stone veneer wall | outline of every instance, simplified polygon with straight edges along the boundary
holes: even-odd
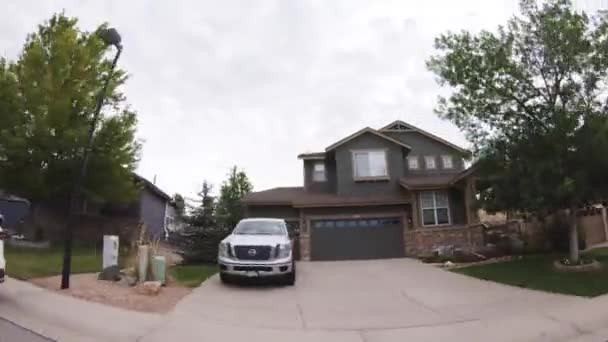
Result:
[[[480,224],[475,226],[444,227],[430,228],[423,228],[412,230],[406,230],[404,233],[405,251],[407,256],[417,256],[431,253],[435,249],[441,246],[451,245],[455,247],[467,250],[471,250],[477,247],[483,246],[483,228]]]
[[[302,232],[299,237],[300,257],[301,260],[306,261],[310,261],[310,234],[311,233],[307,232],[306,233]]]

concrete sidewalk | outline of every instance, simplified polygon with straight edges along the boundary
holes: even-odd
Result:
[[[46,337],[59,341],[135,341],[143,335],[155,329],[163,320],[162,315],[139,313],[77,299],[40,288],[25,282],[12,279],[8,279],[4,284],[0,285],[0,317],[20,325]]]

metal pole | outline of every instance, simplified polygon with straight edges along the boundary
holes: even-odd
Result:
[[[98,95],[95,111],[89,128],[87,145],[84,149],[80,167],[80,171],[75,181],[71,192],[67,223],[65,228],[64,247],[64,253],[61,284],[61,289],[68,289],[70,286],[71,262],[73,235],[74,226],[78,223],[78,215],[75,213],[79,206],[81,198],[81,188],[87,172],[87,166],[94,140],[94,134],[101,109],[105,100],[106,92],[112,77],[119,58],[122,51],[122,45],[117,45],[117,51],[102,89]]]

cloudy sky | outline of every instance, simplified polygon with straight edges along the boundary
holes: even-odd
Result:
[[[365,126],[380,127],[396,119],[404,120],[463,146],[467,146],[465,139],[453,125],[438,118],[433,112],[436,97],[442,90],[436,85],[433,75],[425,69],[425,61],[433,52],[433,38],[447,30],[470,30],[493,29],[516,12],[518,2],[513,0],[339,1],[316,0],[200,1],[55,1],[21,0],[4,2],[0,14],[0,55],[13,59],[17,56],[28,32],[56,12],[63,10],[69,15],[78,17],[82,30],[91,30],[106,20],[121,32],[125,48],[120,64],[131,76],[125,90],[129,102],[139,113],[139,137],[145,143],[138,172],[152,180],[156,174],[158,185],[168,192],[194,193],[205,178],[218,185],[233,164],[245,169],[257,190],[278,186],[302,185],[301,161],[295,159],[298,153],[322,150],[335,141]],[[603,0],[581,0],[576,5],[584,8],[600,4]]]

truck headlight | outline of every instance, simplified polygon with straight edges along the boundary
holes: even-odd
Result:
[[[229,257],[229,244],[227,243],[221,243],[219,244],[218,253],[219,257],[221,257],[225,258]]]
[[[278,254],[278,258],[285,258],[289,257],[292,250],[292,247],[290,243],[286,244],[284,244],[278,245],[279,250]]]

